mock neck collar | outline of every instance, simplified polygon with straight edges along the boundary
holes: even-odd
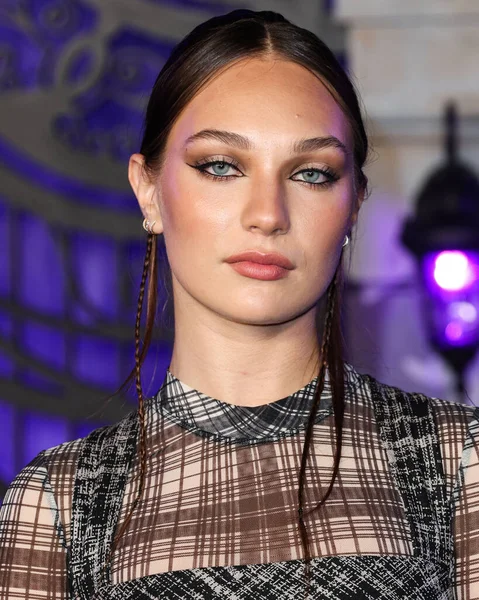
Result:
[[[243,443],[272,440],[293,434],[305,428],[307,423],[318,382],[317,376],[300,389],[288,396],[264,405],[254,407],[233,405],[211,397],[189,386],[174,376],[168,368],[163,382],[156,397],[158,406],[165,417],[183,428],[203,436]],[[332,413],[332,400],[329,374],[326,370],[324,387],[319,406],[316,423]],[[359,375],[350,364],[345,363],[345,395],[359,384]]]

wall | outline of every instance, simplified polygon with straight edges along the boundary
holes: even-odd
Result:
[[[479,164],[479,78],[477,74],[477,58],[479,50],[479,4],[474,0],[430,0],[419,2],[407,0],[337,0],[334,15],[347,28],[346,51],[350,68],[366,109],[373,150],[367,171],[372,185],[372,195],[362,207],[352,258],[349,285],[359,284],[358,291],[350,310],[348,331],[352,354],[365,370],[394,385],[453,400],[461,400],[455,393],[452,372],[442,359],[431,350],[426,339],[416,265],[399,240],[403,220],[413,209],[414,198],[425,178],[443,160],[443,109],[447,100],[455,100],[460,112],[461,158],[477,171]],[[467,373],[468,395],[476,402],[479,397],[479,364],[476,359]]]

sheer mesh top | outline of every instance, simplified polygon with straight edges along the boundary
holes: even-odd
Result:
[[[138,432],[135,412],[116,425],[95,431],[90,436],[43,451],[19,474],[10,487],[0,512],[0,597],[5,599],[76,598],[153,598],[296,598],[305,588],[303,551],[297,521],[298,476],[306,424],[317,383],[317,377],[293,394],[261,407],[236,406],[211,398],[180,381],[168,370],[158,393],[147,401],[147,476],[145,493],[109,564],[107,560],[114,535],[128,513],[136,494],[139,465],[136,447]],[[326,503],[306,518],[312,557],[311,598],[454,598],[479,600],[479,459],[477,450],[479,409],[403,391],[381,383],[346,364],[342,459],[339,476]],[[335,446],[334,418],[328,374],[314,428],[305,489],[306,514],[322,497],[330,484]]]

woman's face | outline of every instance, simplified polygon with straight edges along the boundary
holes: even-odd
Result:
[[[186,107],[171,130],[167,143],[164,163],[154,183],[154,192],[159,212],[149,219],[156,220],[155,233],[164,232],[166,249],[172,273],[176,316],[177,303],[190,312],[193,307],[206,309],[232,322],[259,325],[282,324],[297,318],[316,306],[333,277],[341,253],[344,237],[355,221],[359,203],[355,194],[351,131],[346,117],[320,80],[302,66],[284,60],[255,58],[242,61],[228,68],[207,85]],[[281,253],[295,266],[284,277],[274,280],[260,280],[240,274],[224,259],[247,250]],[[312,138],[317,138],[299,148],[299,143]]]

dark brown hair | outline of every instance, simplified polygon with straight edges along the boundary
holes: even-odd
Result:
[[[368,143],[354,86],[329,48],[312,33],[291,23],[279,14],[267,11],[235,10],[225,15],[213,18],[199,25],[175,47],[160,73],[153,88],[146,112],[143,140],[140,151],[144,157],[147,174],[153,175],[161,169],[168,135],[178,116],[194,96],[223,68],[243,59],[254,56],[277,56],[301,65],[318,76],[341,107],[351,127],[353,142],[356,190],[365,192],[367,180],[362,170],[368,153]],[[298,482],[298,522],[309,583],[309,569],[311,556],[305,518],[325,502],[330,494],[337,476],[341,454],[344,405],[344,368],[340,310],[342,282],[342,258],[328,287],[324,311],[318,310],[316,319],[320,357],[318,385],[307,426]],[[157,235],[148,234],[145,260],[140,288],[135,331],[135,366],[127,379],[118,391],[122,390],[135,376],[139,402],[139,437],[140,473],[136,499],[130,512],[116,536],[114,546],[127,527],[134,509],[142,495],[146,468],[146,448],[144,402],[140,377],[141,367],[151,341],[157,304],[158,285],[157,260]],[[326,368],[329,374],[332,394],[336,440],[332,479],[325,495],[308,513],[304,512],[304,484],[313,428],[323,388]],[[147,312],[143,347],[140,353],[140,326],[144,294],[148,279]],[[171,295],[171,271],[167,272],[166,290]]]

